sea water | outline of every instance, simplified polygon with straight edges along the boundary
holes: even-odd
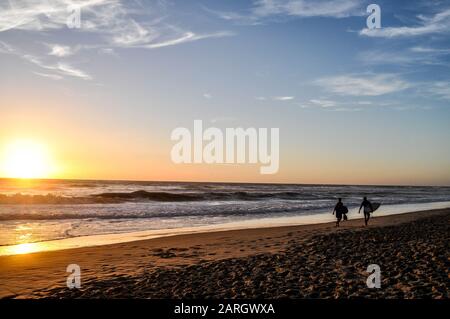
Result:
[[[155,237],[187,232],[274,226],[332,221],[331,212],[339,196],[350,209],[349,218],[361,217],[356,213],[363,196],[367,196],[372,202],[379,202],[383,205],[374,215],[383,215],[435,208],[450,207],[450,187],[388,186],[322,185],[206,183],[166,182],[100,181],[52,180],[20,181],[3,179],[0,183],[0,246],[20,245],[70,239],[68,247],[92,245],[97,242],[102,243],[128,241],[138,236]]]

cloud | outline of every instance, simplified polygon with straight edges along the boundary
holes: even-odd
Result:
[[[0,53],[8,54],[12,54],[16,51],[15,50],[12,46],[5,42],[1,41],[0,42]]]
[[[374,65],[377,64],[391,64],[402,65],[406,64],[417,63],[418,57],[414,55],[412,55],[408,52],[399,52],[401,51],[391,52],[379,50],[372,50],[370,51],[364,51],[359,53],[357,57],[358,59],[366,64]]]
[[[276,101],[289,101],[295,99],[295,97],[293,96],[278,96],[271,98]]]
[[[144,44],[149,43],[160,36],[160,35],[156,30],[144,27],[140,24],[134,20],[130,19],[127,23],[115,25],[115,30],[112,34],[112,37],[110,41],[112,45],[115,45],[121,47],[131,47]]]
[[[374,50],[368,51],[364,51],[358,54],[358,59],[366,64],[373,65],[386,64],[403,65],[449,65],[446,55],[450,54],[450,50],[425,47],[413,47],[394,51]]]
[[[311,0],[259,0],[254,2],[256,5],[253,9],[253,14],[259,17],[264,17],[274,15],[284,15],[302,17],[333,17],[338,18],[347,17],[355,14],[355,12],[361,5],[359,0]]]
[[[59,29],[69,30],[67,23],[71,13],[68,8],[79,7],[81,11],[81,27],[76,31],[96,35],[103,39],[99,43],[105,47],[117,47],[126,48],[135,47],[152,49],[210,38],[215,38],[234,35],[227,31],[200,33],[189,30],[183,30],[164,21],[165,17],[158,9],[156,5],[150,10],[141,13],[143,8],[134,8],[135,2],[115,0],[49,0],[45,1],[27,0],[20,0],[0,6],[0,32],[10,30],[45,31]],[[54,55],[58,55],[59,49]]]
[[[262,23],[266,19],[293,17],[301,18],[318,17],[324,17],[341,18],[365,14],[361,7],[361,1],[357,0],[253,0],[253,6],[245,13],[227,12],[223,12],[206,9],[208,11],[216,15],[225,20],[233,21],[242,24],[257,25]]]
[[[108,55],[113,56],[117,56],[117,54],[114,49],[110,48],[101,48],[96,51],[100,54]]]
[[[32,72],[35,74],[39,76],[49,78],[55,80],[62,80],[63,78],[62,76],[54,74],[51,74],[39,72]]]
[[[36,47],[32,52],[21,51],[18,55],[26,60],[44,69],[55,71],[59,74],[86,79],[92,79],[89,74],[72,66],[66,59],[79,51],[94,50],[99,53],[115,54],[115,49],[137,48],[146,49],[154,49],[178,45],[191,42],[213,38],[218,38],[235,35],[231,32],[220,30],[219,31],[197,32],[189,29],[175,26],[169,22],[165,11],[168,7],[164,0],[153,3],[150,10],[139,1],[107,0],[16,0],[0,2],[0,32],[19,32],[32,34],[35,41],[41,35],[46,41],[53,31],[64,30],[66,38],[75,33],[78,40],[83,41],[74,48],[64,44],[47,44],[43,41],[45,52],[39,52]],[[80,28],[70,29],[67,24],[76,7],[80,9]],[[19,36],[14,36],[11,45],[22,46],[24,41],[18,42]],[[5,44],[0,52],[12,54]],[[64,58],[64,62],[54,60]],[[177,24],[181,23],[176,19]]]
[[[410,87],[408,83],[399,78],[397,75],[391,74],[376,74],[378,75],[369,74],[367,75],[343,75],[323,78],[315,81],[317,85],[321,86],[327,90],[340,95],[361,96],[377,96],[392,93],[406,89]]]
[[[152,49],[166,47],[171,46],[183,43],[191,42],[203,39],[212,38],[218,38],[222,37],[231,36],[235,34],[231,32],[220,32],[205,34],[196,34],[192,32],[187,32],[179,37],[160,42],[146,44],[141,47],[146,48]]]
[[[331,111],[342,112],[358,112],[364,110],[361,108],[356,108],[342,107],[338,107],[340,108],[336,108]]]
[[[213,96],[209,93],[204,93],[203,96],[205,99],[211,99]]]
[[[261,19],[253,14],[251,13],[245,13],[243,14],[235,12],[226,12],[215,10],[213,10],[209,8],[203,7],[203,10],[214,15],[224,20],[230,21],[236,24],[241,25],[248,25],[252,26],[257,25],[261,25],[262,23]]]
[[[62,74],[80,78],[87,80],[91,80],[92,78],[90,75],[81,70],[77,69],[70,65],[66,63],[63,63],[59,62],[54,66],[50,67],[51,69],[56,71]]]
[[[354,112],[361,111],[367,106],[372,104],[371,102],[363,101],[338,101],[327,99],[309,99],[311,100],[298,104],[302,109],[316,108],[323,110],[329,111],[346,112]]]
[[[356,104],[361,105],[371,105],[374,103],[370,101],[357,101]]]
[[[97,22],[106,17],[97,14],[95,9],[107,5],[113,5],[117,6],[120,2],[117,0],[50,0],[45,1],[29,0],[19,0],[15,1],[5,1],[0,8],[0,32],[13,29],[18,30],[37,31],[41,31],[54,29],[67,28],[67,23],[72,13],[71,9],[76,8],[80,8],[87,17],[92,16],[97,16]]]
[[[379,29],[370,29],[366,28],[361,30],[359,34],[364,36],[375,37],[391,38],[402,37],[410,37],[421,36],[440,33],[448,33],[450,30],[450,8],[438,13],[431,17],[418,16],[419,24],[415,26],[410,27],[406,26],[396,27],[383,27]]]
[[[254,98],[259,101],[266,101],[270,99],[270,100],[277,101],[290,101],[295,99],[295,97],[293,96],[278,96],[268,97],[262,96],[258,96]]]
[[[51,77],[50,74],[35,73],[36,74],[55,79],[59,79],[58,74],[77,78],[80,78],[84,80],[92,80],[92,77],[84,71],[78,69],[67,63],[63,63],[59,62],[55,64],[47,64],[43,62],[37,57],[29,55],[23,55],[22,58],[35,65],[43,69],[57,73],[56,76]]]
[[[51,55],[59,57],[64,57],[69,56],[74,54],[74,51],[68,46],[53,44],[54,45],[49,45],[49,46],[51,50],[49,53],[49,55]]]
[[[445,49],[428,47],[416,46],[409,49],[413,52],[420,53],[429,53],[446,54],[450,54],[450,49]]]
[[[324,98],[316,98],[296,104],[303,109],[311,109],[313,108],[325,111],[348,112],[355,112],[362,111],[369,108],[387,108],[394,109],[399,106],[399,100],[392,101],[377,97],[368,97],[369,100],[360,100],[351,96],[347,99],[340,98],[336,99]]]
[[[319,106],[325,108],[334,107],[338,104],[335,101],[327,100],[312,99],[309,101],[312,105],[317,106]]]
[[[50,78],[57,80],[61,80],[61,76],[69,76],[79,78],[86,80],[91,80],[92,78],[89,74],[81,70],[74,67],[68,63],[59,62],[55,63],[49,63],[42,60],[42,58],[29,54],[23,52],[17,48],[10,45],[1,41],[0,42],[0,53],[16,56],[22,59],[27,62],[32,64],[44,70],[49,71],[56,73],[57,74],[52,74],[40,72],[33,72],[37,75]]]
[[[450,82],[440,81],[434,83],[428,88],[428,92],[439,97],[443,99],[450,100]]]

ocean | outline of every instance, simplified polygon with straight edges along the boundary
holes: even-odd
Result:
[[[450,187],[381,186],[331,185],[254,184],[165,182],[101,181],[71,180],[43,180],[23,181],[3,179],[0,182],[0,246],[50,241],[88,236],[131,233],[143,231],[158,231],[191,228],[212,227],[230,224],[255,225],[263,219],[268,226],[280,219],[310,218],[312,222],[314,216],[325,216],[324,221],[332,220],[331,212],[338,197],[342,197],[345,205],[350,209],[349,217],[357,217],[357,209],[364,195],[374,202],[381,202],[380,215],[387,212],[396,212],[395,207],[407,206],[419,208],[450,207]]]

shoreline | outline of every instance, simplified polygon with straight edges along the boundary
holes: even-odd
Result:
[[[188,234],[100,246],[69,249],[8,256],[0,256],[0,298],[11,297],[16,298],[47,297],[56,294],[66,294],[77,293],[66,289],[66,267],[70,264],[79,264],[82,272],[82,286],[87,288],[88,298],[99,296],[90,294],[94,286],[99,294],[98,287],[109,288],[124,280],[133,280],[126,285],[131,295],[135,281],[145,277],[150,273],[172,271],[185,271],[205,265],[216,264],[221,265],[222,261],[231,260],[238,262],[247,262],[253,256],[276,256],[292,249],[293,244],[299,247],[305,242],[321,236],[334,238],[343,234],[351,234],[355,236],[373,231],[382,233],[390,228],[406,226],[420,220],[437,219],[450,216],[450,209],[441,209],[371,218],[369,228],[362,227],[361,219],[354,219],[344,223],[337,230],[332,223],[221,231],[205,233]],[[124,297],[123,292],[119,294],[106,294],[106,297]],[[444,233],[442,240],[446,239],[449,233]],[[312,256],[307,257],[316,259],[321,256]],[[424,260],[415,260],[418,264]]]
[[[196,234],[238,230],[248,230],[252,229],[321,224],[334,222],[335,218],[330,212],[317,212],[310,214],[293,216],[271,217],[208,225],[200,226],[163,229],[95,235],[82,236],[13,245],[8,245],[0,246],[0,257],[5,256],[71,249],[102,246],[116,244],[124,243],[190,234]],[[430,203],[400,204],[396,205],[385,205],[373,215],[379,217],[438,209],[443,209],[450,208],[450,202],[432,202]],[[363,215],[357,213],[357,209],[354,208],[349,211],[348,215],[350,220],[358,220],[363,218]]]

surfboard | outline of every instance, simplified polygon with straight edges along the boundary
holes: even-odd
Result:
[[[381,205],[381,203],[372,203],[372,209],[373,207],[372,213],[376,211]]]

